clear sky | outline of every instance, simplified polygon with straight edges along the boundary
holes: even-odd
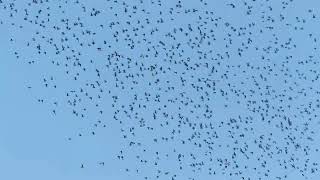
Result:
[[[127,180],[140,180],[147,176],[151,179],[155,179],[157,169],[153,166],[141,165],[136,159],[137,154],[151,161],[155,160],[154,152],[158,151],[162,154],[169,154],[169,159],[162,158],[159,163],[163,171],[169,170],[171,174],[178,174],[177,179],[186,180],[190,177],[200,180],[214,179],[225,180],[236,180],[240,178],[220,174],[218,166],[214,177],[205,170],[218,164],[208,164],[201,170],[192,173],[192,168],[187,167],[182,171],[178,170],[178,162],[172,149],[187,153],[192,152],[205,161],[205,149],[197,148],[192,145],[182,145],[178,140],[167,143],[153,144],[153,139],[169,135],[178,119],[174,119],[173,125],[166,128],[160,128],[159,124],[147,120],[146,125],[157,129],[152,132],[138,127],[139,122],[127,120],[124,113],[119,113],[118,117],[126,123],[121,124],[113,119],[112,96],[106,95],[100,100],[91,101],[85,98],[77,105],[77,111],[86,107],[85,118],[75,117],[72,113],[73,107],[68,106],[66,94],[83,88],[95,98],[98,92],[85,86],[86,83],[93,83],[97,78],[95,69],[103,69],[106,62],[106,55],[88,47],[80,48],[78,42],[70,40],[69,46],[82,53],[79,61],[89,70],[85,73],[78,67],[63,68],[65,57],[74,55],[69,51],[57,55],[54,48],[47,43],[45,38],[41,40],[41,35],[54,38],[58,44],[62,35],[49,28],[43,28],[23,20],[25,6],[29,9],[29,14],[34,17],[38,9],[50,8],[50,22],[48,26],[57,25],[62,26],[61,18],[69,17],[71,22],[80,16],[86,28],[98,32],[96,36],[85,36],[80,38],[85,42],[105,40],[113,47],[105,50],[106,54],[110,54],[115,50],[119,53],[136,60],[147,61],[140,59],[139,54],[145,50],[142,45],[131,51],[124,40],[125,35],[119,37],[120,42],[114,42],[112,36],[113,30],[106,29],[111,21],[127,22],[127,17],[121,14],[122,7],[103,0],[81,1],[88,9],[94,8],[102,10],[102,15],[95,18],[84,16],[80,5],[66,4],[62,1],[48,2],[44,5],[27,6],[27,0],[15,1],[5,0],[0,6],[0,89],[0,179],[13,180],[27,179],[38,180],[100,180],[104,179]],[[205,6],[199,0],[193,3],[182,1],[183,7],[214,11],[214,17],[222,17],[223,21],[237,27],[245,26],[253,22],[256,27],[252,31],[255,45],[266,49],[274,40],[284,44],[291,37],[297,48],[282,50],[277,54],[263,54],[271,60],[267,62],[258,60],[262,55],[255,52],[253,47],[248,49],[241,58],[235,55],[221,64],[226,65],[246,65],[247,61],[257,67],[261,67],[276,64],[272,69],[279,77],[269,76],[262,70],[252,71],[252,76],[258,76],[261,71],[268,78],[268,82],[258,82],[264,85],[271,85],[280,96],[286,86],[283,82],[288,77],[280,75],[285,56],[294,56],[286,66],[295,77],[289,79],[289,83],[298,82],[300,89],[306,89],[307,95],[303,96],[296,91],[288,92],[284,96],[298,97],[293,101],[285,103],[303,109],[320,97],[314,92],[320,85],[320,80],[313,81],[299,79],[296,69],[310,79],[315,75],[310,70],[319,72],[320,64],[302,66],[299,61],[313,54],[315,62],[319,62],[319,50],[313,50],[320,44],[313,44],[308,37],[309,32],[318,37],[319,19],[313,21],[308,13],[308,9],[312,9],[320,18],[320,3],[315,0],[306,2],[301,0],[291,1],[285,10],[281,9],[281,2],[276,0],[261,2],[264,6],[259,6],[259,2],[246,1],[253,6],[251,17],[244,14],[246,6],[238,2],[213,0]],[[244,139],[239,138],[240,142],[253,147],[253,139],[263,134],[273,133],[279,146],[285,146],[285,137],[289,134],[298,138],[297,140],[302,146],[307,145],[311,149],[308,157],[313,162],[320,162],[320,153],[313,150],[320,148],[319,139],[319,118],[312,115],[320,115],[319,107],[309,115],[303,112],[296,118],[297,109],[281,112],[292,118],[293,124],[300,128],[304,122],[310,122],[310,131],[314,130],[314,134],[303,136],[294,130],[283,133],[277,128],[260,121],[260,115],[249,112],[245,105],[234,104],[231,95],[230,102],[217,95],[213,95],[209,104],[214,112],[211,122],[223,121],[240,116],[252,115],[254,122],[250,127],[254,128],[255,134],[247,133]],[[154,81],[153,77],[147,75],[134,90],[119,90],[109,84],[116,83],[111,69],[100,72],[104,79],[109,83],[107,89],[119,96],[119,110],[122,104],[127,105],[132,102],[132,98],[135,93],[143,96],[145,91],[154,92],[157,86],[148,86],[147,81]],[[150,38],[153,43],[161,40],[168,44],[172,43],[163,36],[173,27],[192,25],[197,26],[198,15],[177,15],[174,20],[157,26],[159,31],[157,36]],[[236,55],[237,49],[247,38],[234,38],[232,47],[225,51],[223,36],[227,33],[227,28],[216,28],[210,23],[207,28],[213,28],[217,35],[214,48],[204,46],[201,50],[219,52],[229,51]],[[164,97],[178,97],[180,92],[184,92],[201,104],[198,94],[191,88],[187,88],[179,85],[180,81],[178,76],[169,73],[158,76],[162,81],[169,80],[176,86],[176,91],[168,93],[158,92]],[[271,176],[287,174],[290,180],[304,179],[297,169],[289,172],[280,168],[275,160],[267,158]],[[227,134],[229,127],[224,127],[218,131],[221,137],[216,141],[224,145],[213,152],[226,157],[233,151],[224,146],[234,143]],[[250,69],[235,69],[231,72],[224,66],[220,66],[218,71],[230,73],[229,82],[237,85],[241,81],[250,78],[250,74],[241,75],[241,71]],[[175,65],[163,61],[166,57],[161,48],[159,57],[144,63],[149,66],[154,62],[182,73],[185,67],[179,64]],[[151,119],[153,110],[166,104],[162,102],[158,104],[152,102],[146,110],[139,109],[139,117]],[[178,2],[163,2],[162,8],[152,5],[148,2],[142,7],[153,13],[160,9],[167,10]],[[192,106],[178,111],[176,104],[166,110],[176,116],[178,112],[191,119],[195,116],[189,111]],[[268,6],[273,8],[273,12],[269,12],[265,15],[277,19],[275,23],[263,22],[261,18]],[[252,159],[248,162],[243,157],[237,160],[251,167],[260,167],[261,163]],[[183,53],[183,57],[190,57],[196,64],[197,53],[189,48]],[[14,17],[10,17],[9,2],[13,2],[19,11]],[[252,90],[259,91],[255,85],[249,83],[239,89],[244,92]],[[185,138],[191,136],[193,132],[190,128],[185,127],[179,138]],[[198,71],[193,74],[199,77],[207,77],[219,80],[219,77],[207,76],[206,71]],[[123,134],[130,134],[128,130],[132,126],[136,127],[135,136],[128,135],[130,140],[124,139]],[[254,180],[259,176],[254,172],[249,170],[244,172],[246,176]],[[312,180],[320,179],[320,172],[312,173],[305,174]],[[35,46],[39,44],[47,51],[46,55],[37,53]],[[143,147],[130,147],[128,141],[142,142]],[[72,32],[81,34],[81,29],[74,28],[68,32],[68,38],[72,39]],[[93,127],[99,120],[106,125],[105,129]],[[122,149],[126,157],[124,161],[118,160],[117,156]],[[280,14],[286,17],[285,21],[293,26],[288,26],[278,20]],[[43,79],[49,80],[52,76],[54,80],[49,82],[49,88],[45,88]],[[139,174],[125,172],[126,167],[133,171],[139,168]],[[298,157],[303,158],[302,150],[297,152],[289,148]],[[296,17],[307,18],[306,23],[297,22]],[[137,13],[134,18],[144,20],[145,15]],[[227,87],[222,78],[219,84],[222,89]],[[177,36],[182,42],[187,42],[188,38]],[[231,9],[228,3],[235,3],[237,8]],[[275,29],[269,32],[265,28],[272,25]],[[294,30],[294,26],[303,26],[303,30]],[[270,98],[271,104],[277,106],[278,102]],[[303,161],[297,160],[298,166],[304,167]],[[53,65],[52,61],[61,63],[60,67]],[[260,153],[260,149],[253,148],[249,150]],[[79,71],[78,81],[72,80]],[[312,136],[313,141],[304,140],[308,136]],[[255,33],[264,28],[265,34]],[[150,16],[151,21],[156,20],[158,16]],[[113,12],[120,12],[118,17],[113,16]],[[105,29],[101,31],[100,24],[105,24]],[[120,77],[126,85],[131,83]],[[138,68],[129,71],[140,73]],[[228,109],[223,108],[225,103],[230,105]],[[32,42],[32,37],[37,37],[36,42]],[[32,48],[25,45],[30,41]],[[72,75],[65,75],[68,69]],[[103,110],[102,116],[97,109]],[[135,1],[126,3],[139,4]],[[232,74],[239,74],[235,79]],[[97,135],[90,135],[93,130]],[[144,147],[148,152],[141,152]],[[161,176],[162,180],[170,177]],[[43,103],[37,101],[44,98]],[[278,112],[270,110],[270,114]],[[18,52],[19,58],[13,53]],[[34,59],[34,64],[28,64]],[[104,167],[98,164],[104,162]]]

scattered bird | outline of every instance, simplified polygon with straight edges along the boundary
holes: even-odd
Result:
[[[289,179],[294,172],[298,179],[319,178],[319,150],[317,146],[318,137],[320,104],[319,91],[319,37],[317,30],[318,16],[311,2],[301,6],[300,2],[291,0],[273,1],[254,1],[212,2],[201,0],[193,2],[181,1],[146,1],[142,0],[130,1],[109,0],[92,4],[88,1],[60,1],[56,4],[41,0],[4,2],[0,1],[0,11],[1,27],[7,29],[12,33],[7,42],[13,49],[13,56],[20,63],[26,63],[32,72],[38,74],[38,81],[27,88],[31,91],[45,92],[36,98],[40,105],[53,109],[51,114],[63,124],[70,117],[80,121],[73,121],[75,127],[83,126],[81,133],[73,129],[72,135],[66,134],[68,143],[80,142],[84,139],[106,139],[102,142],[118,154],[110,158],[118,161],[124,173],[133,177],[147,179],[196,180],[224,177],[228,179],[276,179],[280,180]],[[102,166],[107,172],[110,163],[98,160],[98,164],[85,166]],[[19,32],[28,32],[27,36],[14,36]],[[115,139],[120,145],[107,144]],[[111,136],[104,136],[109,132],[113,132]],[[100,160],[107,156],[113,156],[103,154]]]

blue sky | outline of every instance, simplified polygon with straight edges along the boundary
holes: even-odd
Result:
[[[52,65],[52,61],[64,63],[64,56],[72,56],[70,52],[60,55],[55,55],[55,50],[39,37],[42,35],[59,39],[61,35],[51,29],[44,29],[22,20],[23,13],[18,14],[13,18],[9,18],[6,9],[0,9],[0,20],[4,22],[0,27],[0,171],[0,179],[34,179],[89,180],[115,179],[119,180],[132,179],[143,179],[145,175],[154,180],[157,169],[152,166],[142,165],[135,158],[138,154],[151,161],[155,158],[154,152],[158,150],[162,154],[176,155],[170,150],[175,149],[185,153],[194,152],[204,159],[204,149],[197,149],[192,144],[184,146],[176,142],[154,144],[151,139],[168,135],[174,127],[176,120],[170,128],[160,128],[158,122],[146,122],[147,126],[156,127],[154,132],[139,128],[137,122],[128,120],[123,112],[118,114],[119,118],[125,122],[125,125],[113,120],[112,97],[108,95],[95,102],[83,98],[77,108],[87,108],[86,118],[75,117],[72,113],[72,108],[67,103],[66,93],[83,88],[93,96],[100,94],[95,90],[85,87],[84,84],[94,82],[96,78],[95,69],[103,69],[106,62],[106,55],[89,48],[80,48],[76,42],[71,42],[70,46],[82,53],[80,61],[88,70],[85,74],[78,67],[69,69],[74,76],[80,71],[79,79],[75,82],[72,75],[65,75],[65,69]],[[261,47],[267,47],[274,38],[271,34],[275,33],[282,43],[291,38],[298,48],[293,50],[283,50],[278,54],[265,55],[271,59],[269,62],[255,60],[261,56],[251,49],[245,52],[242,58],[233,58],[221,64],[225,65],[234,65],[250,63],[260,67],[276,64],[274,71],[280,73],[281,65],[285,56],[290,55],[294,57],[288,66],[293,73],[296,68],[311,78],[310,69],[317,70],[319,64],[302,66],[298,62],[312,54],[318,59],[317,51],[312,50],[313,45],[307,37],[310,31],[317,37],[318,22],[308,19],[303,31],[295,31],[281,23],[271,24],[276,30],[254,36],[255,43]],[[58,23],[60,18],[67,17],[73,20],[80,16],[87,29],[92,29],[98,32],[97,36],[86,36],[81,39],[90,43],[91,39],[99,40],[106,39],[114,48],[105,52],[109,55],[115,49],[121,54],[140,61],[139,54],[144,51],[144,46],[138,47],[132,52],[121,39],[117,44],[110,34],[114,31],[98,29],[100,23],[108,23],[114,20],[123,22],[127,21],[125,15],[111,16],[112,12],[120,12],[121,8],[116,6],[111,10],[107,8],[105,1],[82,1],[88,9],[92,7],[103,9],[104,16],[99,16],[93,20],[92,17],[84,16],[80,8],[71,4],[64,5],[62,1],[47,4],[52,10],[51,22]],[[249,112],[245,106],[227,101],[222,97],[215,95],[210,103],[215,113],[212,122],[223,121],[231,117],[252,115],[255,120],[252,125],[256,134],[248,134],[245,139],[239,139],[240,143],[247,142],[251,147],[253,139],[262,134],[274,133],[280,146],[285,144],[285,135],[278,129],[258,120],[260,116]],[[265,28],[269,22],[260,22],[264,6],[253,8],[253,15],[248,18],[245,14],[241,3],[235,3],[241,8],[232,10],[222,1],[210,1],[205,7],[237,28],[255,21],[256,25],[253,31]],[[311,8],[317,13],[319,2],[311,1],[307,3],[296,0],[288,6],[286,10],[281,10],[279,2],[273,1],[268,3],[274,10],[273,18],[278,18],[279,12],[286,17],[286,22],[295,24],[295,16],[309,17],[307,10]],[[178,163],[171,155],[170,158],[158,160],[162,169],[178,174],[178,179],[187,179],[191,177],[202,179],[236,180],[238,178],[220,174],[210,177],[205,169],[194,173],[188,168],[181,172],[177,168]],[[133,91],[127,90],[122,91],[108,85],[109,89],[119,96],[119,104],[128,105],[131,101],[133,93],[154,92],[156,87],[149,87],[146,82],[155,80],[148,76]],[[159,34],[151,40],[155,42],[162,40],[166,32],[173,27],[184,26],[190,23],[196,26],[197,16],[188,16],[180,15],[173,21],[159,26]],[[179,86],[179,77],[168,73],[159,75],[162,81],[169,80],[176,85],[177,90],[169,93],[160,92],[162,96],[177,98],[183,90],[192,98],[197,99],[198,95],[194,90]],[[299,139],[299,143],[311,147],[310,159],[314,162],[319,162],[320,155],[313,150],[320,147],[316,142],[319,138],[319,119],[311,117],[310,129],[315,131],[312,142]],[[273,175],[288,173],[288,179],[297,180],[303,179],[297,170],[289,172],[279,168],[275,160],[269,158],[268,163]],[[319,97],[310,89],[306,98],[290,91],[285,95],[297,97],[292,106],[305,106]],[[224,42],[221,38],[230,30],[216,28],[217,40],[213,49],[203,47],[204,51],[224,52]],[[278,92],[287,87],[283,82],[287,76],[269,76],[265,74],[269,78],[268,83]],[[136,126],[136,136],[129,136],[130,141],[141,142],[148,152],[142,152],[142,147],[128,145],[128,140],[124,140],[122,129],[126,134],[131,126]],[[39,54],[33,49],[26,46],[34,36],[48,54]],[[307,81],[296,78],[300,88],[319,88],[320,83]],[[141,110],[138,115],[147,119],[152,116],[152,111],[162,104],[151,104],[147,110]],[[221,136],[218,142],[224,145],[232,143],[227,134],[222,134],[228,130],[225,126],[219,132]],[[250,76],[247,74],[241,75],[242,69],[236,70],[231,73],[240,74],[229,82],[236,84]],[[292,118],[299,129],[309,116],[302,113],[298,118]],[[110,69],[100,73],[109,84],[115,83]],[[203,5],[199,1],[195,3],[183,2],[184,7],[202,9]],[[235,52],[243,39],[235,37],[234,44],[228,51]],[[215,153],[226,156],[232,152],[228,148],[215,149]],[[194,132],[189,128],[185,128],[180,138],[188,137]],[[158,7],[147,3],[143,8],[156,13]],[[183,54],[197,60],[197,54],[189,49]],[[259,166],[258,162],[252,159],[248,161],[241,159],[251,167]],[[191,107],[187,107],[180,112],[186,116],[195,117],[190,113]],[[125,152],[125,161],[118,161],[117,156],[121,150]],[[49,88],[44,87],[43,79],[49,79],[54,76]],[[244,92],[257,88],[252,84],[241,87]],[[174,115],[178,113],[177,106],[171,105],[168,111]],[[257,179],[257,174],[249,170],[244,173],[253,179]],[[170,66],[179,72],[184,71],[184,67],[178,64]],[[22,11],[26,1],[15,2],[17,8]],[[160,54],[161,58],[150,60],[146,65],[159,62],[166,55]],[[306,175],[313,180],[320,178],[319,172]],[[96,128],[92,125],[101,120],[106,128]],[[126,167],[132,170],[139,169],[140,175],[125,172]],[[289,110],[284,113],[291,117],[298,112]],[[200,77],[206,77],[206,71],[194,73]],[[227,87],[223,79],[219,79],[220,88]],[[171,7],[175,3],[163,3],[162,8]],[[67,14],[62,14],[58,7],[61,3]],[[226,67],[220,66],[219,72],[228,71]],[[144,15],[136,14],[135,19],[143,19]],[[176,35],[183,42],[189,38]],[[258,75],[259,71],[252,70],[252,76]],[[162,62],[163,67],[169,67],[168,62]],[[293,136],[300,137],[299,133],[292,131]],[[303,157],[301,150],[294,155]],[[33,10],[47,6],[36,5]],[[35,64],[27,64],[31,60],[36,60]],[[21,58],[14,57],[16,50]],[[227,109],[223,108],[226,103],[231,107]],[[150,20],[156,20],[158,16],[152,16]],[[44,103],[39,103],[37,99],[44,99]],[[98,165],[101,161],[105,162],[105,166]],[[102,116],[97,109],[105,111]],[[258,147],[251,149],[259,153]],[[217,167],[216,163],[206,167]],[[95,130],[95,137],[89,134]],[[277,101],[272,101],[273,105],[277,106]],[[75,28],[74,33],[82,32]],[[35,35],[36,30],[40,32],[39,36]],[[320,113],[318,108],[313,114]],[[54,106],[53,102],[58,102],[58,106]],[[85,168],[80,168],[81,164],[85,164]],[[56,116],[51,112],[56,109]],[[164,39],[165,43],[173,43]],[[19,23],[24,28],[18,28]],[[89,63],[93,58],[94,64]],[[94,107],[97,102],[99,107]],[[10,38],[15,39],[11,43]],[[209,28],[214,27],[212,23]],[[215,79],[220,77],[209,77]],[[77,136],[81,133],[82,137]]]

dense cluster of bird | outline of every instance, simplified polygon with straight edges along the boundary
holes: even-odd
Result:
[[[8,43],[19,48],[14,51],[14,56],[22,63],[27,63],[31,70],[44,69],[37,82],[40,86],[28,84],[30,90],[37,89],[43,92],[50,92],[38,98],[38,102],[49,108],[54,118],[70,117],[85,120],[89,124],[87,129],[65,139],[71,143],[75,139],[80,139],[84,136],[97,136],[109,126],[117,132],[113,138],[120,138],[123,145],[116,157],[121,163],[125,172],[142,179],[186,179],[195,180],[208,175],[212,177],[223,176],[227,179],[242,179],[246,180],[261,179],[288,179],[289,174],[294,172],[305,178],[319,177],[319,151],[317,147],[320,109],[319,36],[317,29],[319,19],[311,3],[309,7],[293,0],[273,1],[269,0],[215,1],[190,1],[136,0],[132,1],[116,0],[87,1],[83,0],[59,0],[52,2],[48,0],[0,0],[0,14],[1,26],[9,26],[12,37],[8,37]],[[26,37],[16,37],[14,31],[25,31]],[[109,162],[101,161],[96,166],[104,166]],[[86,168],[86,163],[80,163],[79,168]]]

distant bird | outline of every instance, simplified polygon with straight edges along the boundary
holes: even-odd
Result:
[[[84,158],[97,159],[97,167],[105,166],[110,170],[119,167],[133,179],[141,179],[199,180],[207,177],[213,179],[277,179],[281,180],[290,179],[292,174],[298,179],[312,179],[319,177],[318,138],[320,101],[319,94],[319,55],[318,14],[314,8],[316,4],[290,0],[276,1],[237,1],[219,3],[201,0],[190,3],[186,1],[111,1],[92,3],[77,0],[56,3],[45,1],[33,0],[25,4],[21,1],[0,2],[1,27],[11,33],[3,44],[19,63],[27,63],[25,78],[37,101],[46,108],[52,108],[48,115],[53,115],[59,125],[73,132],[73,136],[67,138],[68,144],[85,146],[86,152],[78,160],[82,163]],[[89,141],[103,150],[92,153]],[[106,152],[103,147],[108,147],[110,151]],[[66,131],[55,132],[60,135]],[[101,160],[107,157],[110,161]]]

